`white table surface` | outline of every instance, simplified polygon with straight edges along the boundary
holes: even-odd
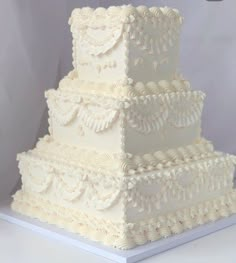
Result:
[[[112,263],[112,261],[103,258],[89,253],[82,250],[66,244],[62,242],[49,239],[41,235],[13,224],[0,220],[0,262],[3,263]],[[233,226],[189,243],[142,261],[144,263],[181,263],[236,263],[236,225]]]

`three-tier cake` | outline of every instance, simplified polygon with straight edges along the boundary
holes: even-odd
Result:
[[[61,81],[57,90],[50,90],[45,93],[49,109],[49,135],[39,140],[35,149],[18,155],[20,173],[22,174],[22,189],[15,194],[12,208],[19,212],[59,226],[110,246],[126,249],[175,234],[236,212],[236,193],[233,187],[235,157],[215,151],[211,143],[201,137],[201,116],[205,94],[200,91],[193,91],[188,81],[184,80],[177,72],[179,47],[179,36],[182,18],[176,9],[139,6],[141,7],[126,6],[94,9],[90,8],[74,9],[70,21],[73,38],[73,70]]]

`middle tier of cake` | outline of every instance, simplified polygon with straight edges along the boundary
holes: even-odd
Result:
[[[89,92],[77,92],[81,88],[75,89],[61,88],[47,91],[46,95],[49,108],[49,132],[54,139],[65,144],[78,146],[82,148],[104,152],[125,152],[135,154],[143,154],[158,151],[164,151],[170,149],[188,145],[193,143],[200,138],[201,132],[201,115],[203,106],[203,102],[205,95],[199,91],[191,91],[184,81],[173,81],[173,83],[178,82],[179,88],[168,88],[154,92],[146,95],[114,97],[88,93]],[[136,85],[133,90],[137,89]]]

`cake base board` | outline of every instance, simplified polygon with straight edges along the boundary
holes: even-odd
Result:
[[[158,254],[186,243],[207,235],[233,225],[236,224],[236,215],[235,215],[209,223],[170,237],[143,245],[129,250],[120,250],[108,247],[93,241],[91,241],[76,234],[71,233],[50,224],[40,222],[39,220],[24,216],[13,211],[10,207],[11,200],[8,200],[0,202],[0,219],[12,223],[41,234],[47,237],[62,241],[92,253],[120,263],[133,263]]]

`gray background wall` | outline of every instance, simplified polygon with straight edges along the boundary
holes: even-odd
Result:
[[[236,64],[236,18],[235,14],[236,0],[225,0],[221,2],[208,2],[204,0],[192,1],[188,0],[144,1],[115,1],[103,0],[99,1],[59,0],[9,0],[1,2],[0,15],[0,150],[0,199],[6,198],[16,187],[19,177],[15,158],[17,153],[24,151],[33,147],[38,137],[47,132],[47,110],[44,95],[45,89],[56,88],[59,80],[71,69],[71,36],[67,22],[72,9],[76,7],[89,6],[93,7],[102,6],[119,5],[131,3],[135,5],[162,6],[166,5],[178,8],[181,12],[185,19],[181,39],[181,54],[180,69],[183,74],[191,83],[194,89],[202,89],[207,95],[203,116],[203,135],[214,142],[216,149],[236,154],[236,143],[235,139],[236,131],[236,108],[235,104],[236,98],[235,82]]]

